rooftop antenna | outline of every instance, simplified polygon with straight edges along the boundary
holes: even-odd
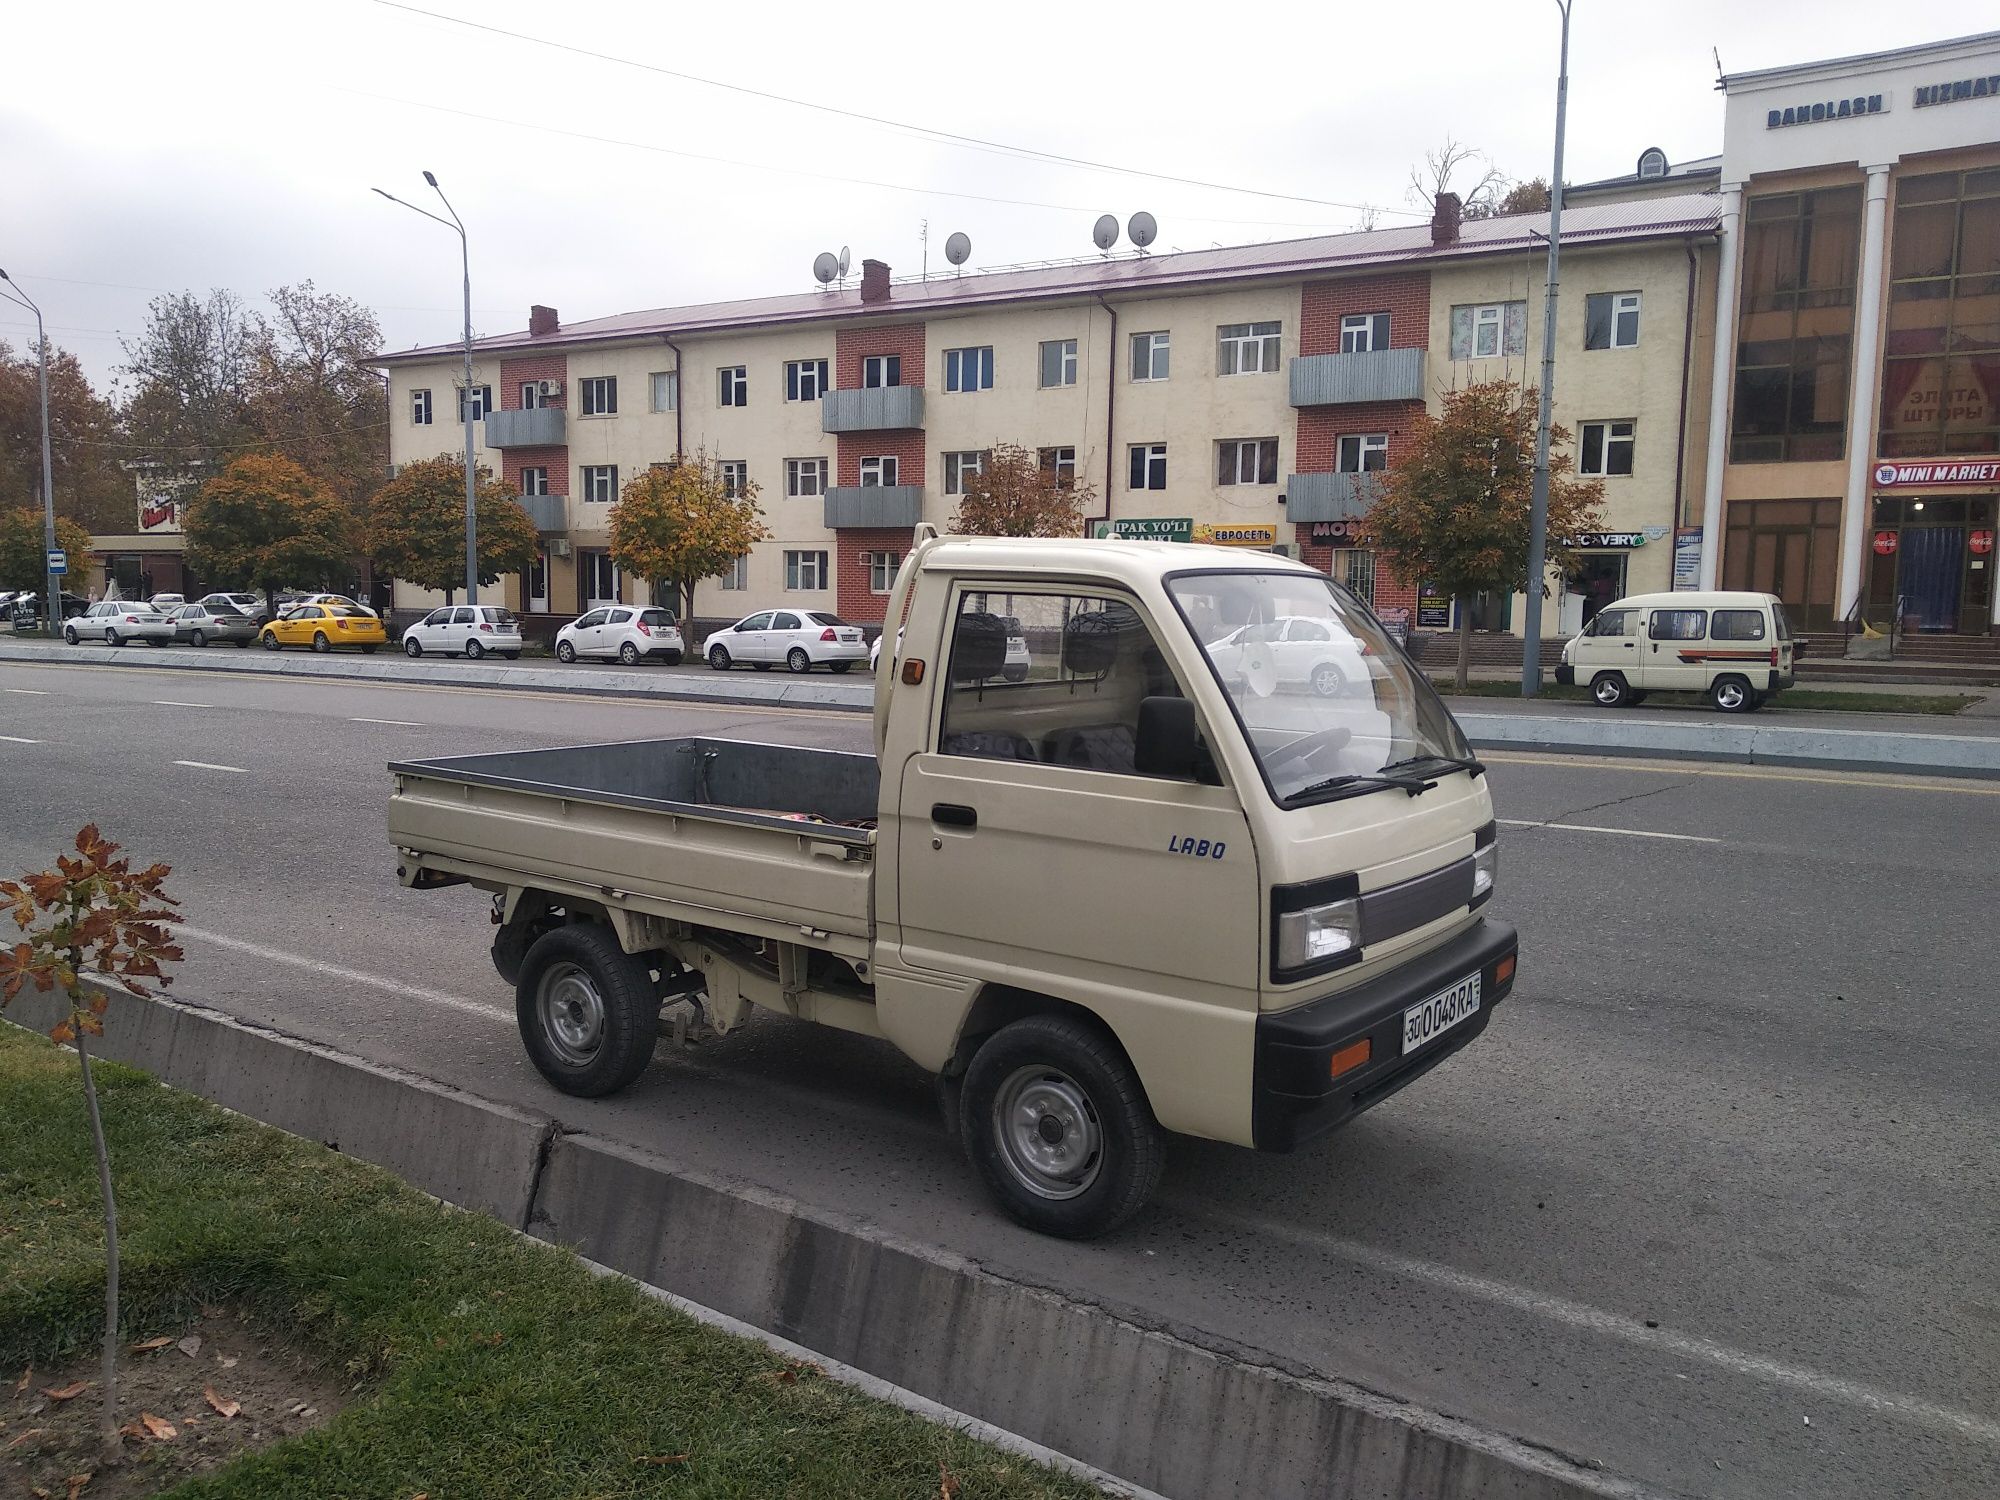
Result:
[[[824,290],[840,273],[840,260],[831,252],[822,252],[816,256],[812,268],[814,277]]]
[[[953,232],[948,238],[945,245],[945,256],[950,264],[957,268],[957,274],[962,275],[962,268],[971,253],[971,241],[964,232]]]
[[[1157,223],[1153,215],[1145,211],[1141,211],[1131,216],[1126,225],[1127,236],[1142,255],[1157,236]]]
[[[838,255],[838,274],[844,290],[844,277],[849,273],[850,265],[850,249],[847,245],[843,245]]]
[[[928,250],[928,219],[926,218],[920,221],[920,240],[922,244],[922,258],[920,280],[927,280]]]
[[[1107,260],[1119,237],[1120,229],[1119,222],[1115,215],[1107,213],[1100,216],[1096,221],[1093,228],[1093,239],[1095,244]]]

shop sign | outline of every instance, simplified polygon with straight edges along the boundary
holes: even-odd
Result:
[[[1913,90],[1912,105],[1917,108],[1930,107],[1968,99],[2000,96],[2000,73],[1981,77],[1918,87]]]
[[[1308,540],[1315,544],[1337,547],[1353,547],[1358,545],[1365,523],[1359,518],[1350,518],[1327,522],[1309,522]]]
[[[1968,545],[1971,552],[1977,555],[1984,555],[1992,552],[1995,540],[1995,532],[1988,529],[1976,529],[1969,534]]]
[[[1191,518],[1119,518],[1107,523],[1100,522],[1097,534],[1101,537],[1109,536],[1124,539],[1146,540],[1185,543],[1190,541],[1193,525]]]
[[[1644,546],[1649,539],[1645,531],[1591,531],[1579,533],[1567,540],[1567,545],[1578,550],[1610,550],[1633,549]]]
[[[1873,470],[1874,484],[1879,488],[1902,488],[1962,484],[2000,484],[2000,459],[1909,462],[1879,462]]]
[[[1444,630],[1451,628],[1451,598],[1445,593],[1431,584],[1424,584],[1419,586],[1417,602],[1417,628]]]
[[[1673,589],[1677,591],[1693,591],[1699,586],[1702,546],[1702,529],[1698,527],[1684,527],[1677,532],[1675,538],[1673,577]]]
[[[1192,528],[1192,541],[1215,545],[1268,548],[1276,544],[1277,537],[1275,524],[1250,525],[1218,525],[1202,524]]]
[[[1791,106],[1767,111],[1767,130],[1882,113],[1887,108],[1887,97],[1881,93]]]
[[[1898,534],[1893,531],[1877,531],[1873,537],[1872,548],[1876,555],[1887,557],[1895,554],[1898,544]]]

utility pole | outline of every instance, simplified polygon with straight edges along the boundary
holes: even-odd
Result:
[[[1556,0],[1562,18],[1548,243],[1541,378],[1539,387],[1536,448],[1532,480],[1530,543],[1525,598],[1522,696],[1535,697],[1541,689],[1542,596],[1546,566],[1546,538],[1550,477],[1550,435],[1555,356],[1567,79],[1567,58],[1572,0]]]
[[[40,405],[40,437],[45,540],[45,565],[57,547],[53,502],[47,356],[48,347],[41,310],[1,268],[0,281],[5,281],[15,289],[12,298],[34,313],[37,326],[38,366]],[[45,575],[47,602],[46,628],[51,635],[59,634],[62,628],[60,601],[61,586],[57,574],[50,570]]]

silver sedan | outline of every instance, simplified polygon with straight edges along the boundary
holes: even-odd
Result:
[[[173,614],[173,640],[201,648],[213,642],[230,641],[240,648],[246,647],[257,638],[259,621],[256,617],[227,605],[198,603],[183,606]]]

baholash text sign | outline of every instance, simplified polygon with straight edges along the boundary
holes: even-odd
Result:
[[[2000,459],[1938,460],[1915,462],[1881,462],[1876,465],[1873,474],[1875,487],[1885,489],[1967,484],[2000,484]]]

